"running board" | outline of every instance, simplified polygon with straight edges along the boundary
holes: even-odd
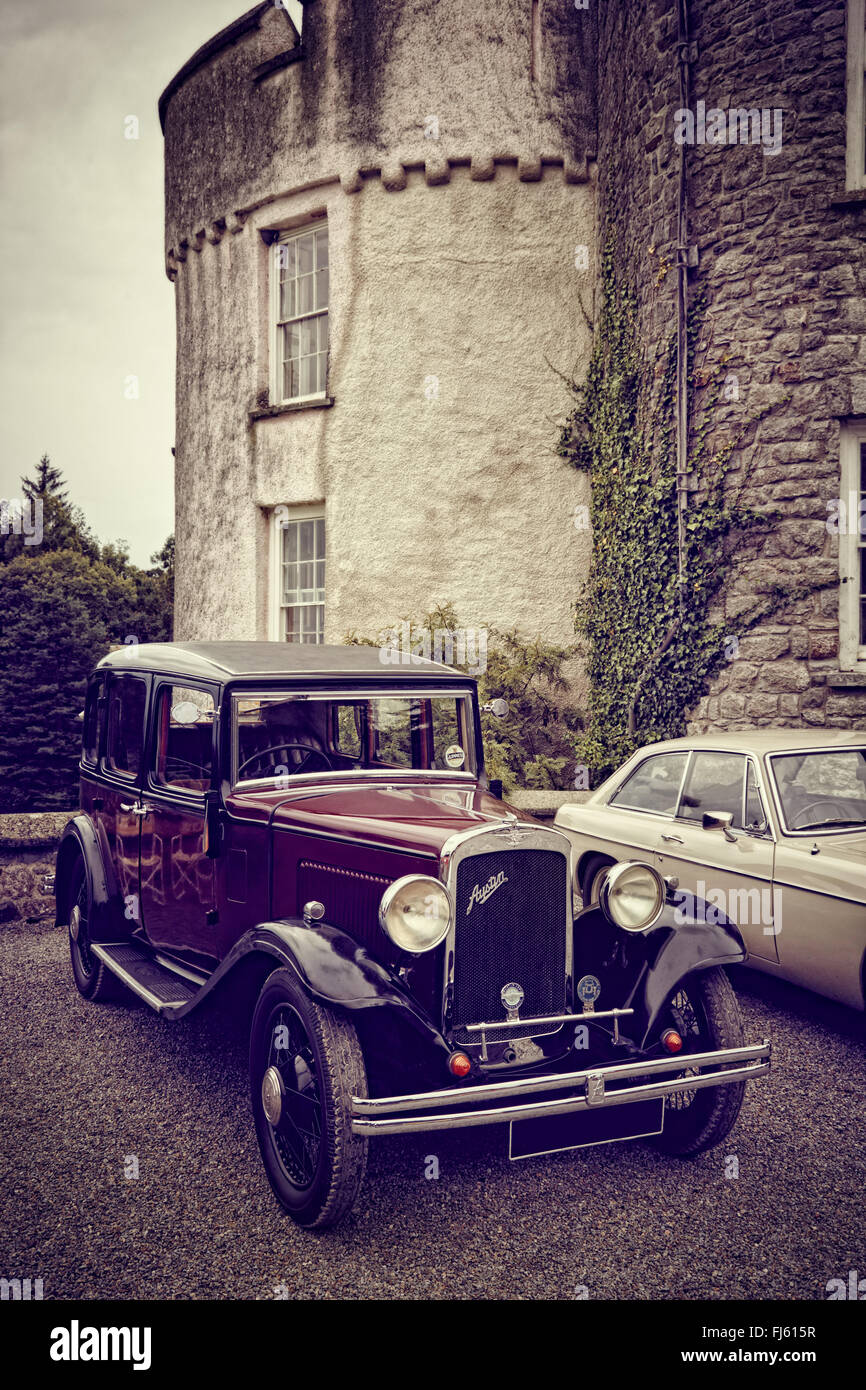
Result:
[[[201,987],[165,965],[161,964],[144,948],[130,942],[114,943],[90,943],[90,950],[127,987],[158,1013],[172,1015],[185,1008],[197,995]]]

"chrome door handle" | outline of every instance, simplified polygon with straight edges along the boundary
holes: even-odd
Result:
[[[673,842],[681,845],[684,844],[684,840],[680,836],[662,834],[661,839],[667,842]]]
[[[135,815],[143,818],[149,814],[150,808],[143,803],[135,802],[137,803],[121,803],[120,809],[126,812],[130,812]]]

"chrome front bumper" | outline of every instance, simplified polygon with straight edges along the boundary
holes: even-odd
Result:
[[[352,1097],[352,1132],[363,1136],[390,1135],[486,1125],[537,1118],[664,1097],[682,1092],[751,1080],[769,1072],[771,1044],[766,1038],[761,1044],[549,1075],[409,1095],[378,1098]],[[665,1072],[680,1071],[685,1067],[724,1066],[722,1071],[607,1089],[625,1081],[639,1081]],[[541,1092],[570,1091],[574,1094],[547,1100],[535,1099]],[[481,1109],[477,1106],[498,1100],[519,1102]]]

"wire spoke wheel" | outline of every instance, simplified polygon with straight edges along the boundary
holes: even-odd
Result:
[[[309,1187],[315,1177],[322,1135],[321,1104],[315,1057],[301,1019],[293,1008],[280,1005],[273,1011],[270,1023],[271,1042],[268,1055],[268,1068],[273,1068],[279,1073],[283,1086],[280,1119],[271,1128],[276,1151],[289,1179],[299,1187]]]
[[[688,1055],[739,1047],[743,1045],[743,1026],[738,1004],[728,978],[720,968],[712,968],[691,974],[677,985],[660,1017],[659,1024],[660,1034],[668,1027],[674,1028],[683,1039],[682,1068],[677,1074],[679,1079],[708,1075],[716,1066],[688,1066]],[[695,1156],[721,1143],[736,1121],[745,1091],[745,1082],[688,1089],[665,1097],[664,1129],[653,1143],[665,1152],[685,1157]]]
[[[351,1209],[364,1175],[368,1141],[352,1131],[352,1096],[367,1096],[366,1070],[357,1032],[348,1017],[310,998],[293,968],[277,968],[265,979],[253,1014],[250,1038],[250,1092],[258,1141],[267,1178],[278,1201],[300,1227],[321,1228],[334,1225]]]
[[[684,1053],[704,1050],[702,1039],[702,1029],[693,1005],[685,988],[680,988],[670,1002],[671,1023],[683,1039]],[[685,1110],[691,1105],[698,1094],[696,1089],[676,1093],[668,1098],[667,1103],[672,1110]],[[678,1078],[700,1075],[699,1069],[692,1067],[678,1073]]]
[[[94,959],[90,951],[88,927],[89,917],[88,889],[86,879],[82,875],[79,888],[70,918],[70,932],[71,950],[77,953],[83,974],[88,977],[92,976],[95,966]],[[77,934],[73,937],[73,914],[77,909]]]

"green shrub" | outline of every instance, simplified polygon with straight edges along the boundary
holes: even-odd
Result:
[[[457,668],[477,675],[481,704],[500,697],[508,703],[509,712],[502,720],[485,711],[481,715],[486,769],[489,777],[501,779],[506,793],[517,788],[566,788],[573,784],[576,742],[583,727],[582,715],[574,704],[562,667],[574,656],[574,648],[555,645],[538,638],[531,640],[521,635],[517,629],[474,627],[473,631],[486,631],[486,669],[478,671],[470,660],[452,663]],[[381,647],[389,643],[389,634],[408,625],[412,649],[423,655],[431,647],[433,633],[458,633],[466,630],[451,602],[444,602],[416,622],[405,615],[374,638],[351,632],[344,637],[344,642]]]

